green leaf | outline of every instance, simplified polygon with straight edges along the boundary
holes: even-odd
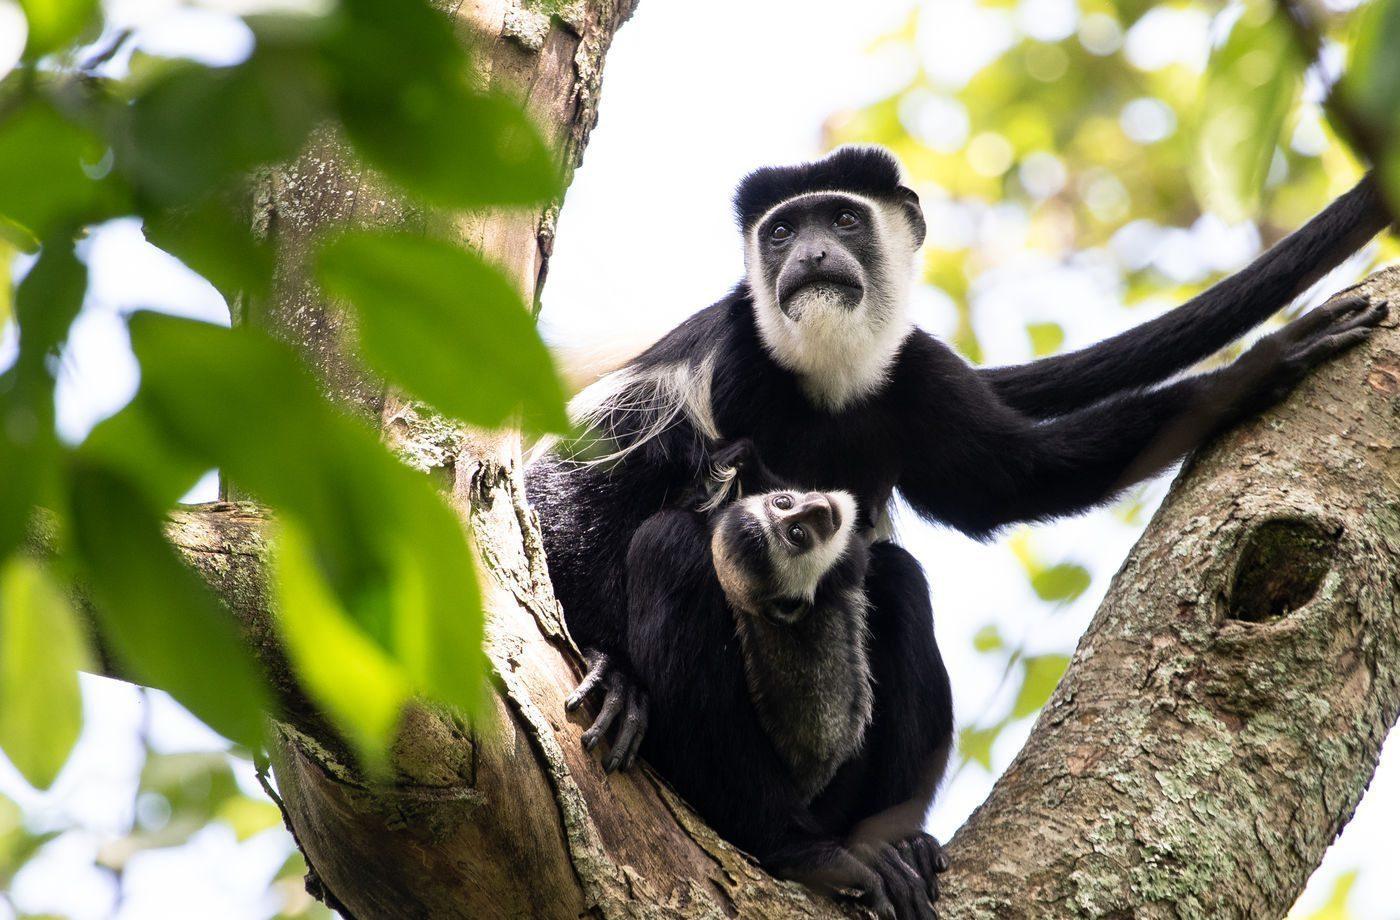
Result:
[[[1064,330],[1058,323],[1050,322],[1028,323],[1026,329],[1031,342],[1034,356],[1041,357],[1058,352],[1064,342],[1065,336]]]
[[[1280,11],[1268,0],[1251,0],[1225,43],[1212,54],[1202,98],[1197,154],[1191,176],[1193,186],[1209,207],[1229,220],[1241,220],[1250,216],[1261,192],[1286,120],[1300,90],[1305,65]]]
[[[958,748],[963,757],[980,765],[989,772],[992,768],[991,751],[992,746],[1005,726],[1005,722],[986,728],[962,728],[958,736]]]
[[[94,19],[98,9],[97,0],[18,0],[27,22],[28,30],[25,57],[32,59],[63,48],[79,37]]]
[[[203,468],[216,467],[275,510],[279,519],[300,527],[314,543],[314,561],[347,617],[404,670],[415,690],[471,711],[481,699],[481,607],[473,560],[462,525],[426,476],[399,462],[372,431],[329,403],[291,350],[252,328],[231,329],[143,312],[131,318],[132,343],[143,370],[142,389],[127,409],[172,447],[174,454]]]
[[[1038,655],[1022,658],[1024,666],[1022,684],[1013,705],[1012,719],[1023,718],[1039,710],[1048,701],[1069,663],[1069,657],[1061,654]]]
[[[5,328],[11,319],[13,308],[13,264],[17,254],[16,248],[7,240],[0,239],[0,335],[5,335]]]
[[[77,741],[83,722],[82,701],[77,672],[90,667],[88,644],[67,596],[36,561],[17,556],[0,568],[0,747],[30,784],[43,790],[52,784]]]
[[[247,219],[239,217],[231,206],[219,195],[211,195],[189,208],[164,209],[150,214],[142,226],[148,241],[178,258],[187,266],[208,280],[231,303],[239,293],[254,298],[262,297],[270,285],[273,262],[268,246],[253,236]]]
[[[135,855],[144,851],[185,845],[191,837],[214,821],[223,821],[231,826],[240,840],[281,822],[276,806],[265,799],[252,799],[241,792],[226,754],[214,752],[191,752],[163,754],[148,749],[140,778],[135,828],[127,836],[104,843],[99,851],[98,862],[105,867],[120,870]]]
[[[0,470],[4,470],[4,487],[0,489],[0,561],[6,558],[22,538],[34,506],[52,496],[59,449],[54,430],[54,380],[47,361],[66,337],[70,324],[80,309],[86,286],[86,269],[75,257],[70,241],[50,239],[18,289],[14,307],[20,330],[19,354],[14,366],[0,377]]]
[[[135,681],[167,691],[211,727],[236,743],[255,748],[263,741],[263,714],[268,711],[270,695],[230,612],[222,607],[199,579],[179,560],[165,539],[160,520],[134,485],[106,468],[75,463],[71,477],[71,509],[75,545],[94,599],[102,632],[125,670]]]
[[[168,69],[156,76],[136,99],[131,110],[132,141],[128,159],[143,190],[160,202],[177,204],[195,201],[217,186],[260,165],[288,159],[300,149],[310,130],[325,113],[320,63],[310,43],[292,42],[260,44],[249,60],[230,68],[210,68],[188,62]]]
[[[283,523],[276,544],[274,563],[279,632],[300,681],[319,705],[329,713],[372,767],[382,767],[405,705],[410,697],[410,682],[399,665],[348,616],[322,578],[313,559],[314,550],[307,536],[293,524]]]
[[[380,372],[447,415],[478,425],[499,426],[519,415],[532,432],[567,430],[564,390],[531,318],[506,275],[471,252],[445,242],[408,234],[356,232],[339,236],[322,250],[318,273],[326,292],[349,301],[357,309],[363,356]]]
[[[43,845],[60,834],[61,830],[51,830],[41,833],[33,833],[25,827],[21,810],[13,801],[0,795],[0,890],[9,891],[13,877]]]
[[[28,104],[0,122],[0,214],[27,228],[34,236],[42,238],[111,213],[112,192],[109,183],[89,176],[100,175],[107,148],[98,137],[65,119],[45,103]]]
[[[975,650],[981,653],[988,653],[999,651],[1005,647],[1005,642],[998,629],[995,625],[987,625],[978,630],[972,641]]]
[[[332,70],[337,108],[350,139],[365,159],[412,192],[440,205],[459,208],[528,204],[549,200],[561,191],[561,178],[554,157],[518,104],[501,95],[477,92],[468,85],[469,66],[446,16],[419,0],[359,0],[344,5],[337,28],[324,44],[326,58]]]
[[[1354,31],[1355,40],[1349,63],[1340,87],[1345,99],[1381,136],[1392,135],[1400,128],[1400,56],[1395,53],[1400,44],[1400,0],[1376,0],[1361,10]]]
[[[1066,603],[1079,597],[1089,586],[1092,580],[1089,571],[1082,566],[1072,563],[1062,563],[1037,571],[1031,578],[1031,586],[1040,599],[1049,602]]]

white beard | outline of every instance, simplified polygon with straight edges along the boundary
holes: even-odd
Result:
[[[907,297],[916,249],[906,219],[887,205],[850,195],[867,203],[876,217],[877,240],[887,254],[888,268],[881,276],[868,277],[862,301],[852,307],[838,289],[814,283],[799,290],[787,301],[785,314],[766,287],[753,281],[759,261],[757,238],[751,238],[746,252],[757,326],[766,349],[778,364],[798,375],[809,398],[818,405],[835,412],[883,388],[900,346],[912,327],[907,317]]]

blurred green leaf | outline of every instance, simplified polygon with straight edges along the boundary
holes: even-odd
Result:
[[[1338,873],[1326,901],[1316,910],[1306,914],[1290,913],[1289,920],[1351,920],[1355,915],[1350,908],[1350,896],[1358,877],[1358,871],[1354,869]]]
[[[324,707],[374,769],[382,767],[404,707],[410,697],[410,682],[401,668],[348,617],[315,566],[312,544],[296,526],[284,522],[280,529],[274,561],[278,622],[284,645],[303,685],[320,706]]]
[[[0,796],[0,890],[8,891],[13,877],[42,846],[61,832],[56,830],[34,833],[25,828],[23,814],[18,806],[8,798]]]
[[[518,104],[498,94],[481,93],[468,86],[468,63],[447,17],[419,0],[357,0],[344,4],[338,27],[325,42],[326,56],[331,65],[339,114],[355,148],[371,163],[412,192],[438,205],[461,208],[536,203],[560,194],[561,178],[553,156]]]
[[[1031,577],[1031,586],[1040,599],[1049,602],[1069,602],[1080,596],[1091,584],[1091,575],[1083,566],[1072,563],[1060,563],[1035,572]]]
[[[0,213],[28,229],[34,236],[42,238],[110,213],[113,194],[110,183],[102,180],[107,146],[90,132],[70,122],[44,103],[32,102],[0,120]]]
[[[298,524],[315,544],[314,560],[341,607],[359,629],[403,669],[415,689],[470,711],[480,698],[482,616],[473,560],[462,526],[425,475],[408,468],[388,451],[373,431],[329,403],[291,350],[252,328],[230,329],[142,312],[131,319],[132,343],[143,369],[142,389],[124,412],[145,417],[135,428],[159,432],[175,458],[197,460],[200,468],[216,467],[276,510],[280,519]]]
[[[981,628],[974,634],[972,642],[975,650],[985,654],[1003,649],[1006,643],[995,625],[989,624]]]
[[[226,754],[215,752],[192,752],[165,754],[148,750],[137,793],[136,822],[130,835],[105,842],[99,851],[98,862],[107,868],[122,869],[135,854],[145,851],[184,845],[194,834],[216,820],[228,824],[240,841],[281,823],[280,814],[273,803],[263,798],[252,798],[241,792]]]
[[[171,67],[155,77],[136,99],[131,110],[131,146],[128,157],[145,191],[166,204],[196,201],[212,189],[258,165],[287,159],[299,150],[313,125],[324,116],[323,81],[318,55],[310,42],[260,43],[248,60],[234,67],[212,68],[188,62]]]
[[[1027,323],[1026,330],[1031,342],[1034,357],[1041,357],[1057,353],[1065,341],[1065,334],[1062,326],[1055,322]]]
[[[1400,46],[1400,0],[1375,0],[1363,7],[1353,31],[1354,43],[1348,66],[1341,85],[1348,103],[1355,106],[1361,116],[1382,136],[1389,134],[1394,142],[1394,133],[1400,129],[1400,55],[1395,52]]]
[[[5,328],[12,316],[13,304],[13,264],[17,254],[16,249],[6,240],[0,238],[0,336],[6,332]]]
[[[1198,150],[1192,173],[1193,186],[1210,207],[1231,221],[1249,218],[1262,190],[1287,117],[1299,93],[1305,64],[1280,10],[1269,0],[1250,0],[1224,45],[1215,50],[1210,59],[1199,124]]]
[[[97,0],[18,0],[27,22],[28,32],[25,55],[31,59],[62,49],[78,38],[94,19],[98,9]]]
[[[505,275],[476,254],[448,243],[410,234],[357,232],[339,236],[322,249],[318,274],[326,291],[353,304],[360,318],[360,340],[364,357],[378,370],[445,414],[478,425],[496,427],[519,415],[531,432],[567,430],[564,392],[548,352],[519,296]]]
[[[77,672],[90,667],[87,642],[67,596],[38,563],[25,557],[14,557],[0,569],[0,746],[25,779],[38,789],[50,787],[78,740],[83,720],[82,701]]]
[[[137,682],[165,690],[218,732],[244,746],[257,748],[263,740],[263,714],[268,711],[269,695],[231,614],[219,604],[198,577],[183,564],[166,541],[159,518],[131,483],[101,467],[76,464],[71,474],[73,536],[96,607],[102,632],[126,671]]]
[[[68,240],[49,240],[15,294],[14,315],[20,326],[19,354],[13,367],[0,377],[0,468],[5,474],[4,488],[0,490],[0,562],[6,558],[22,538],[34,506],[51,497],[59,449],[54,430],[54,380],[48,363],[80,309],[86,288],[87,273]]]
[[[263,242],[254,238],[246,216],[240,217],[220,195],[210,195],[192,207],[167,209],[151,213],[142,226],[148,241],[179,259],[187,266],[208,280],[231,303],[239,293],[254,298],[263,296],[270,283],[273,265],[271,252]]]
[[[958,748],[964,758],[980,765],[990,772],[992,768],[991,748],[1006,724],[1002,723],[988,728],[962,728],[958,736]]]
[[[1011,715],[1013,719],[1023,718],[1037,711],[1048,701],[1069,663],[1069,657],[1060,653],[1023,657],[1023,677],[1021,686],[1014,703]]]

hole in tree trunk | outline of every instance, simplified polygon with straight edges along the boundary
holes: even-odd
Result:
[[[1249,622],[1263,622],[1279,618],[1302,607],[1310,600],[1331,567],[1339,535],[1326,532],[1316,522],[1292,519],[1278,519],[1264,522],[1250,531],[1238,561],[1227,610],[1228,618]]]

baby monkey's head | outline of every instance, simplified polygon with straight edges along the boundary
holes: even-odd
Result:
[[[795,624],[808,613],[824,579],[849,551],[856,514],[856,502],[846,491],[806,492],[782,490],[753,495],[730,503],[717,512],[712,525],[711,544],[716,574],[729,602],[737,609],[781,624]]]

